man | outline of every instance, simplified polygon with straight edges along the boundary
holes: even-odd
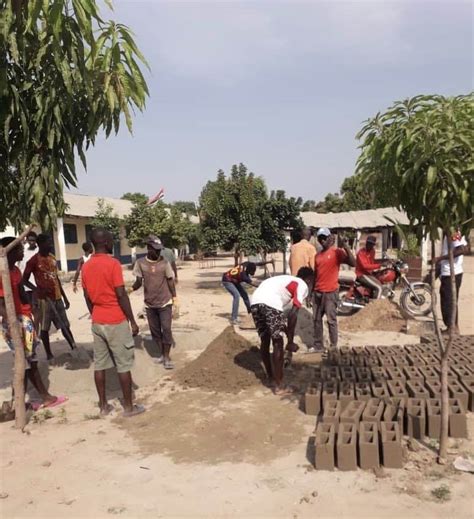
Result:
[[[448,252],[448,243],[446,235],[443,240],[442,251],[442,256],[435,258],[436,267],[440,274],[440,302],[443,321],[446,327],[445,333],[449,333],[451,327],[452,311],[451,305],[452,301],[452,296],[449,259]],[[464,236],[462,236],[460,232],[456,232],[450,237],[451,241],[451,246],[453,250],[454,262],[454,271],[456,283],[456,295],[458,301],[460,288],[462,283],[463,273],[463,255],[468,253],[469,249],[467,241]],[[459,329],[458,320],[459,314],[456,301],[456,317],[453,332],[459,334]]]
[[[177,304],[176,291],[173,271],[170,263],[162,257],[164,247],[159,239],[154,236],[149,236],[147,243],[147,257],[137,260],[133,270],[136,280],[132,289],[137,290],[144,284],[144,297],[146,312],[151,334],[158,347],[159,355],[156,361],[163,364],[165,369],[173,369],[174,366],[170,358],[170,351],[173,343],[172,332],[172,316],[173,304]]]
[[[66,312],[70,304],[59,279],[56,259],[52,253],[53,247],[51,237],[45,234],[41,234],[36,238],[39,250],[27,263],[23,276],[23,283],[33,291],[39,305],[39,323],[40,335],[49,361],[53,356],[50,345],[49,332],[52,322],[62,333],[72,350],[76,348],[75,340],[72,334]],[[32,273],[35,280],[36,286],[29,280]]]
[[[178,274],[176,262],[176,257],[172,249],[165,247],[162,241],[158,238],[156,236],[150,235],[149,238],[157,239],[163,246],[163,248],[161,251],[161,257],[169,263],[171,267],[174,274],[174,283],[178,285]]]
[[[140,332],[135,321],[129,299],[125,289],[123,275],[121,266],[117,259],[111,257],[113,249],[113,236],[109,231],[98,228],[92,231],[91,238],[95,251],[92,257],[82,268],[82,284],[85,298],[92,317],[92,330],[94,341],[94,359],[95,367],[94,378],[99,399],[100,415],[108,415],[112,409],[108,404],[106,394],[106,370],[116,366],[117,372],[123,395],[124,417],[132,417],[145,411],[144,406],[134,405],[132,401],[132,382],[131,371],[134,361],[134,337]]]
[[[356,259],[356,277],[363,285],[372,290],[373,298],[377,299],[381,298],[383,289],[382,285],[376,277],[372,275],[374,271],[380,269],[382,262],[375,261],[375,253],[376,237],[372,235],[369,235],[366,240],[366,245],[358,251]]]
[[[309,241],[312,236],[312,230],[306,227],[302,232],[302,239],[291,246],[289,263],[290,267],[291,275],[296,276],[301,267],[307,267],[314,268],[314,260],[316,253],[316,249]]]
[[[297,276],[283,275],[277,276],[264,280],[255,291],[252,297],[251,311],[261,343],[260,347],[262,358],[268,378],[275,394],[280,395],[288,393],[283,386],[284,352],[284,345],[283,332],[287,335],[288,343],[285,349],[290,352],[297,351],[298,347],[294,343],[294,336],[298,312],[314,283],[314,271],[308,267],[302,267]],[[270,355],[270,342],[273,346],[273,351]],[[288,316],[286,320],[284,312],[289,310]]]
[[[341,249],[334,246],[334,237],[329,229],[325,228],[320,228],[317,233],[317,239],[321,247],[321,251],[316,254],[315,261],[315,274],[316,278],[313,295],[314,347],[308,349],[308,353],[319,353],[324,351],[323,328],[323,318],[326,314],[329,333],[330,345],[333,348],[337,348],[338,339],[337,316],[337,306],[339,283],[338,281],[340,265],[344,263],[354,267],[356,263],[353,255],[346,241]]]
[[[93,247],[91,242],[88,241],[83,243],[82,247],[84,254],[79,260],[75,274],[73,280],[73,293],[77,293],[78,289],[77,288],[77,282],[81,271],[83,266],[91,257],[93,253]]]
[[[9,251],[7,257],[16,315],[20,323],[26,363],[25,380],[25,390],[28,380],[32,383],[40,396],[42,407],[54,407],[63,403],[68,399],[64,396],[58,397],[50,394],[43,382],[38,367],[38,360],[36,354],[36,350],[38,342],[34,326],[32,321],[31,308],[26,297],[22,284],[22,275],[20,270],[15,264],[22,261],[24,253],[23,245],[19,244]],[[2,328],[5,341],[10,349],[14,352],[14,346],[8,320],[5,303],[3,287],[1,277],[0,279],[0,316],[2,319]],[[2,247],[6,247],[16,239],[12,237],[6,237],[1,240]]]
[[[17,264],[22,274],[24,273],[26,266],[28,262],[33,256],[37,254],[38,250],[37,241],[37,235],[34,231],[30,231],[27,235],[25,241],[24,248],[24,252],[23,259]],[[29,303],[33,308],[33,297],[32,299],[33,292],[30,288],[25,286],[24,288],[27,299],[28,298]],[[30,281],[34,286],[34,281],[30,279]]]

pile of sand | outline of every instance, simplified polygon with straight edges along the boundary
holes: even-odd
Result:
[[[399,307],[395,304],[386,299],[370,301],[368,305],[352,316],[339,320],[340,325],[339,327],[342,331],[351,332],[358,332],[376,330],[398,332],[404,331],[406,327],[406,321],[401,315]]]
[[[236,393],[253,385],[260,384],[260,380],[264,377],[264,372],[260,363],[261,358],[258,349],[243,337],[237,334],[232,327],[227,327],[220,335],[216,337],[198,357],[183,368],[175,373],[175,380],[183,386],[203,389],[207,391],[214,391],[232,393]]]

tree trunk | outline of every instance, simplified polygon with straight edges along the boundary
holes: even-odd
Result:
[[[14,371],[14,377],[13,384],[15,408],[15,427],[22,430],[26,424],[25,395],[24,385],[25,369],[25,357],[21,330],[16,313],[11,284],[6,249],[0,247],[0,272],[4,294],[4,298],[10,333],[12,338],[15,350]]]

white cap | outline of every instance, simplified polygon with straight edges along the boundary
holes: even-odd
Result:
[[[317,237],[322,236],[328,237],[332,234],[331,233],[330,229],[326,228],[320,228],[317,232]]]

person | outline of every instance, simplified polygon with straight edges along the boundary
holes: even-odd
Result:
[[[36,353],[38,341],[34,325],[32,320],[31,307],[26,296],[22,283],[22,274],[16,263],[23,260],[24,252],[23,245],[20,243],[8,252],[7,258],[16,315],[21,327],[23,345],[26,363],[25,378],[25,392],[28,381],[30,381],[38,393],[41,399],[41,407],[54,407],[63,403],[68,399],[64,396],[56,396],[49,393],[41,377],[38,367],[38,361]],[[4,291],[1,276],[0,279],[0,316],[2,319],[2,330],[5,341],[10,350],[14,352],[14,346],[7,316]],[[6,247],[12,243],[15,239],[14,237],[5,237],[0,242],[2,247]]]
[[[165,247],[161,239],[153,235],[149,235],[148,239],[158,240],[163,246],[160,256],[169,263],[171,267],[174,274],[174,283],[178,285],[178,274],[176,262],[176,257],[172,249]]]
[[[75,339],[72,334],[66,312],[70,304],[59,279],[56,259],[52,253],[53,247],[51,237],[45,234],[41,234],[36,238],[39,250],[27,263],[23,276],[23,284],[32,289],[39,304],[39,321],[40,336],[46,352],[48,360],[54,358],[51,350],[49,334],[51,322],[60,330],[73,351],[76,347]],[[36,285],[31,284],[30,277],[33,273]]]
[[[261,343],[260,348],[262,359],[268,379],[275,394],[284,394],[288,392],[283,386],[284,354],[284,343],[283,334],[286,333],[288,342],[285,350],[291,352],[297,351],[298,347],[294,344],[294,336],[298,312],[314,283],[314,270],[308,267],[301,267],[296,276],[286,275],[281,275],[266,279],[261,283],[252,296],[251,311]],[[273,347],[273,351],[270,355],[270,343]],[[285,313],[289,310],[288,315],[285,319]]]
[[[272,263],[273,263],[272,259],[271,261],[255,263],[247,261],[225,272],[222,277],[222,286],[232,295],[233,299],[231,318],[231,324],[236,325],[239,323],[238,316],[240,296],[242,297],[248,313],[249,315],[251,312],[249,295],[241,283],[246,283],[253,286],[258,286],[258,282],[252,280],[252,277],[255,273],[257,267]]]
[[[99,399],[100,414],[104,416],[110,413],[113,407],[108,404],[106,393],[106,370],[115,366],[117,370],[119,380],[123,395],[124,417],[132,417],[145,411],[144,407],[133,403],[131,370],[134,363],[134,337],[139,333],[139,329],[135,321],[129,299],[125,289],[122,268],[118,260],[111,256],[113,249],[113,236],[108,230],[97,228],[91,232],[91,239],[95,252],[89,261],[83,265],[81,277],[84,294],[92,319],[92,327],[95,371],[94,375],[95,383]]]
[[[451,305],[452,301],[451,279],[450,274],[451,272],[449,262],[447,237],[444,235],[442,247],[442,255],[434,259],[437,269],[440,274],[440,302],[442,318],[446,328],[443,333],[449,333],[451,327],[452,311]],[[463,275],[463,256],[469,252],[469,247],[466,239],[458,230],[450,238],[453,251],[454,261],[454,270],[456,286],[456,296],[458,301]],[[459,334],[459,314],[456,301],[456,317],[453,332]]]
[[[339,283],[338,281],[340,265],[344,263],[354,267],[356,263],[353,255],[348,245],[344,240],[342,249],[334,246],[334,237],[329,229],[325,228],[320,228],[317,233],[317,239],[322,248],[315,256],[315,282],[313,294],[314,347],[308,349],[309,353],[324,352],[323,341],[324,336],[323,327],[323,318],[326,314],[329,333],[330,345],[333,348],[337,348],[338,339],[337,316],[337,306]]]
[[[23,275],[27,263],[33,256],[37,254],[38,250],[37,241],[37,234],[33,231],[29,231],[25,239],[23,259],[18,263],[18,267]],[[37,302],[33,301],[33,291],[28,287],[24,286],[25,293],[29,303],[32,307],[37,306]],[[29,281],[33,284],[35,284],[31,278]]]
[[[301,235],[302,239],[291,246],[289,263],[291,275],[296,276],[302,266],[314,268],[314,260],[316,253],[315,247],[309,241],[312,236],[312,232],[310,228],[304,228]]]
[[[356,270],[355,268],[356,277],[362,285],[372,290],[374,300],[375,299],[380,299],[382,295],[383,286],[377,278],[372,273],[380,268],[382,263],[375,260],[375,253],[376,237],[373,235],[369,235],[366,240],[366,245],[358,251],[356,258]]]
[[[163,364],[165,369],[173,369],[174,366],[170,358],[170,351],[173,343],[172,330],[172,321],[173,305],[177,304],[176,290],[174,282],[174,274],[170,263],[163,258],[162,253],[164,248],[160,240],[151,235],[147,241],[147,256],[137,260],[134,266],[133,273],[136,277],[132,290],[138,290],[143,284],[145,308],[151,334],[158,347],[159,355],[156,361]]]
[[[85,263],[90,259],[93,252],[93,247],[91,242],[87,241],[82,244],[82,248],[84,255],[79,259],[76,271],[73,280],[73,290],[76,294],[78,290],[77,287],[77,282],[82,268]]]

